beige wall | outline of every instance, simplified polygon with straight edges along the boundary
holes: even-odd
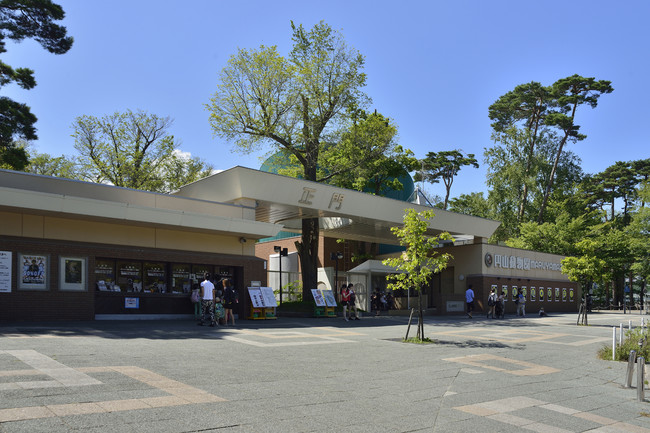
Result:
[[[0,235],[48,239],[53,239],[141,247],[185,250],[189,251],[252,256],[255,254],[253,240],[242,243],[239,236],[216,235],[197,232],[161,229],[142,226],[116,224],[110,223],[25,214],[21,213],[0,212]]]

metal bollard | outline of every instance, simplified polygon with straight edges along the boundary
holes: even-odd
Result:
[[[613,334],[612,337],[612,360],[615,360],[616,346],[616,327],[612,327]]]
[[[631,388],[632,381],[632,377],[634,372],[634,367],[636,360],[636,351],[632,350],[630,352],[627,369],[626,374],[625,388]]]
[[[645,401],[644,396],[644,373],[645,361],[644,357],[639,357],[637,361],[637,401]]]
[[[621,346],[623,341],[623,325],[624,324],[620,323],[620,327],[619,342],[619,346]]]

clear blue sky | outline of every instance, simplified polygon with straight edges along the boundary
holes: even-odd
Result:
[[[216,89],[218,73],[236,50],[274,44],[286,55],[291,45],[290,19],[309,28],[321,20],[342,31],[348,43],[366,56],[367,93],[373,100],[372,106],[398,123],[401,143],[421,158],[429,151],[457,149],[476,154],[481,169],[464,168],[452,189],[452,195],[486,190],[483,150],[491,145],[488,108],[496,99],[519,84],[535,81],[548,85],[573,73],[612,81],[614,93],[602,96],[596,110],[584,107],[576,117],[588,139],[568,147],[582,159],[585,172],[597,173],[616,161],[650,158],[648,135],[650,88],[646,82],[650,66],[650,3],[646,0],[613,1],[591,0],[503,1],[430,1],[336,0],[324,2],[299,1],[207,0],[53,0],[64,8],[67,18],[62,22],[76,41],[68,54],[52,56],[31,40],[10,46],[2,58],[8,65],[34,68],[38,86],[30,92],[7,86],[1,93],[30,106],[39,120],[37,124],[39,139],[33,143],[39,153],[74,155],[71,125],[78,115],[101,116],[128,109],[141,110],[175,119],[171,131],[181,142],[180,149],[211,162],[218,170],[240,165],[258,169],[263,152],[253,155],[232,154],[232,145],[212,135],[204,106]],[[425,190],[443,196],[443,185],[425,186]]]

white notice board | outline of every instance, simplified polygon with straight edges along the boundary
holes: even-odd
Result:
[[[277,302],[272,288],[270,287],[260,287],[262,299],[263,299],[264,307],[270,308],[271,307],[277,307]]]
[[[255,308],[263,308],[264,305],[262,296],[261,291],[259,287],[249,287],[248,289],[251,300],[254,309]]]

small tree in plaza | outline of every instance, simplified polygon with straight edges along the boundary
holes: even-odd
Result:
[[[401,256],[384,260],[382,264],[394,267],[398,273],[388,275],[388,288],[392,290],[408,290],[412,288],[418,292],[419,305],[418,312],[418,323],[417,340],[425,340],[424,332],[422,291],[428,284],[433,275],[445,269],[452,255],[447,253],[440,254],[435,251],[441,240],[454,240],[448,232],[443,232],[435,236],[430,236],[426,234],[429,222],[435,215],[432,210],[418,212],[414,209],[410,208],[405,210],[403,227],[392,227],[390,231],[398,237],[401,246],[407,247]]]

